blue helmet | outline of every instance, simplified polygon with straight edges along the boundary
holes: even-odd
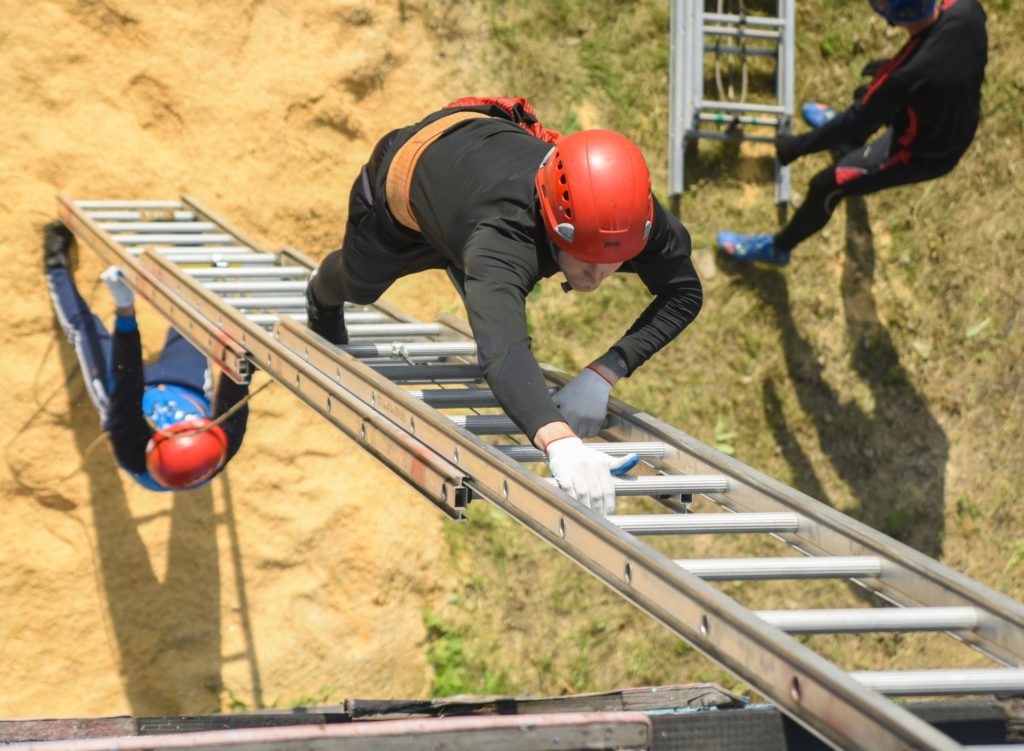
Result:
[[[912,24],[926,19],[931,16],[935,8],[936,0],[867,0],[872,8],[890,23],[895,24]]]

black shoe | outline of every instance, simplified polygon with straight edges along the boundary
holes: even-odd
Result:
[[[331,343],[337,345],[347,345],[349,341],[343,313],[343,305],[332,307],[324,307],[317,302],[313,292],[313,284],[311,279],[306,289],[306,299],[307,327]]]
[[[798,146],[800,137],[787,134],[778,134],[775,139],[775,144],[778,161],[783,167],[791,163],[801,156]]]
[[[74,235],[58,220],[54,220],[46,225],[44,229],[44,265],[47,270],[55,268],[68,268],[70,264],[70,254],[74,241]]]

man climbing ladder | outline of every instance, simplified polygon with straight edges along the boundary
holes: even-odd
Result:
[[[88,393],[111,440],[117,462],[142,486],[154,491],[194,489],[206,483],[219,472],[240,448],[247,425],[248,406],[244,404],[218,425],[211,419],[225,414],[245,398],[249,389],[222,374],[215,399],[211,399],[209,361],[174,329],[170,329],[162,352],[155,364],[143,367],[141,340],[135,315],[134,293],[122,279],[120,269],[111,266],[101,276],[114,299],[117,311],[113,336],[89,308],[75,286],[69,263],[74,237],[59,220],[45,226],[44,262],[49,290],[58,321],[77,354]]]
[[[701,286],[690,259],[691,245],[687,230],[652,198],[647,164],[638,146],[620,133],[595,129],[561,137],[543,129],[524,99],[461,100],[411,126],[389,133],[378,144],[353,185],[343,248],[325,257],[307,288],[307,308],[311,329],[337,345],[347,342],[342,303],[372,304],[399,277],[430,268],[450,268],[464,295],[484,374],[503,410],[549,458],[552,474],[565,491],[587,505],[610,514],[614,509],[614,490],[610,470],[620,469],[621,462],[587,447],[579,438],[596,434],[603,424],[612,387],[671,341],[696,317],[702,302]],[[589,293],[618,270],[636,273],[655,297],[631,327],[552,399],[532,352],[525,311],[526,296],[539,280],[563,272],[569,288]]]
[[[795,246],[824,227],[841,198],[871,194],[888,188],[934,179],[951,172],[971,143],[979,121],[981,89],[987,58],[986,14],[977,0],[944,0],[940,7],[935,0],[869,0],[871,7],[893,25],[903,28],[910,38],[892,59],[874,67],[873,82],[856,92],[854,105],[838,115],[818,106],[804,107],[805,118],[816,129],[800,136],[780,135],[776,140],[778,160],[785,166],[803,155],[829,150],[844,153],[834,164],[811,179],[807,197],[788,225],[778,233],[745,234],[725,230],[717,235],[719,250],[735,259],[786,265]],[[875,141],[863,145],[879,127],[887,128]]]

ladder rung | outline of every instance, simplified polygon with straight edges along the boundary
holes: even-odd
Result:
[[[666,446],[661,442],[608,442],[606,443],[588,443],[587,447],[597,451],[617,455],[624,455],[635,452],[641,459],[664,459]],[[531,446],[532,445],[496,445],[495,447],[514,460],[521,462],[539,462],[546,461],[546,456],[542,451]]]
[[[739,115],[731,115],[724,113],[701,113],[699,116],[700,121],[714,123],[722,125],[731,125],[735,123],[742,125],[747,125],[769,127],[778,127],[779,123],[778,119]]]
[[[730,102],[724,101],[704,100],[699,105],[699,109],[704,110],[718,110],[732,112],[750,112],[764,114],[770,114],[785,115],[785,108],[778,105],[770,105],[745,102]]]
[[[362,358],[385,357],[395,359],[426,357],[469,356],[476,354],[476,344],[472,341],[445,341],[414,343],[392,342],[343,345],[340,349],[355,357]],[[425,336],[439,333],[440,324],[384,324],[377,326],[370,325],[349,327],[348,332],[351,337],[364,337]],[[431,325],[437,329],[430,329]]]
[[[302,322],[306,322],[306,315],[304,311],[301,313],[287,313],[279,315],[272,313],[247,314],[246,316],[249,321],[263,327],[272,327],[280,320],[285,317]]]
[[[128,210],[110,210],[106,211],[101,210],[87,212],[88,217],[96,222],[107,221],[125,221],[140,220],[144,221],[155,212],[138,211]],[[195,214],[191,211],[171,211],[170,218],[165,221],[186,222],[195,220]]]
[[[809,634],[820,633],[864,633],[888,631],[962,631],[975,629],[978,624],[978,612],[972,607],[884,607],[870,608],[774,611],[757,611],[756,615],[771,625],[789,633]]]
[[[706,513],[631,515],[609,516],[608,519],[621,529],[639,536],[649,535],[760,533],[794,533],[799,529],[800,517],[795,513],[765,513]]]
[[[204,287],[212,292],[223,295],[261,293],[276,293],[297,292],[304,293],[307,286],[307,281],[290,281],[266,280],[264,281],[217,281],[204,283]]]
[[[725,559],[677,559],[675,563],[689,572],[706,580],[767,580],[790,579],[859,578],[877,578],[881,572],[881,561],[875,556],[822,556],[816,557]]]
[[[390,320],[385,314],[371,311],[352,311],[345,314],[345,320],[347,324],[380,324]],[[305,313],[299,314],[295,313],[275,314],[265,313],[261,314],[250,314],[245,317],[255,324],[266,327],[271,327],[284,317],[305,322],[306,318]]]
[[[204,252],[188,252],[176,251],[161,255],[170,262],[176,264],[224,264],[225,267],[234,264],[257,265],[271,266],[277,263],[277,255],[273,253],[260,253],[250,252],[236,253]]]
[[[979,668],[973,669],[920,670],[896,671],[871,671],[853,672],[849,675],[863,685],[886,695],[901,696],[939,696],[981,694],[1024,694],[1024,668]]]
[[[507,435],[522,434],[522,430],[509,418],[504,415],[457,415],[448,417],[457,425],[476,435]]]
[[[238,297],[226,297],[222,298],[226,304],[239,309],[254,309],[263,308],[296,310],[297,309],[305,310],[305,295],[297,296],[260,296]]]
[[[345,312],[344,316],[346,324],[378,324],[388,322],[392,322],[392,319],[384,313],[372,311],[355,311]]]
[[[716,475],[656,475],[634,478],[613,478],[614,494],[619,497],[648,496],[662,497],[666,496],[702,494],[725,492],[721,489],[727,485],[726,479]],[[555,484],[554,478],[547,478],[550,483]]]
[[[74,205],[82,209],[182,209],[181,201],[165,200],[80,200],[74,202]]]
[[[478,389],[464,389],[433,389],[411,390],[406,392],[411,398],[418,399],[431,406],[438,409],[451,408],[478,408],[498,406],[498,402],[490,388]]]
[[[782,28],[785,24],[783,20],[784,19],[764,16],[753,16],[733,14],[703,13],[703,19],[705,22],[716,23],[724,23],[743,24],[749,26],[758,26],[774,28]]]
[[[688,131],[688,137],[697,137],[708,140],[713,140],[727,142],[738,142],[742,141],[758,143],[774,143],[774,137],[753,135],[745,133],[735,133],[708,131]]]
[[[778,54],[778,50],[774,48],[773,49],[757,47],[751,47],[747,48],[730,45],[712,44],[705,44],[705,51],[724,54],[746,56],[775,58]]]
[[[410,365],[402,364],[383,363],[369,365],[372,369],[389,380],[399,384],[406,383],[461,383],[481,381],[484,377],[478,364],[439,364],[435,365],[419,364]]]
[[[614,479],[617,495],[636,496],[644,495],[661,496],[726,493],[729,487],[728,478],[720,475],[642,475]]]
[[[350,337],[396,337],[433,336],[442,333],[442,326],[437,323],[408,323],[397,322],[379,324],[357,325],[346,328]],[[378,348],[381,357],[394,354],[396,348],[408,350],[410,354],[441,355],[475,353],[475,345],[471,351],[466,345],[474,344],[473,342],[401,343],[391,343],[368,345]]]
[[[277,280],[300,278],[308,277],[310,270],[300,266],[276,266],[272,268],[235,268],[231,267],[209,268],[185,268],[181,270],[186,274],[197,279],[251,279],[255,278]]]
[[[781,33],[776,30],[765,30],[751,29],[740,27],[716,26],[704,26],[703,31],[706,36],[727,36],[731,37],[778,41],[781,37]]]
[[[127,253],[136,257],[140,256],[145,252],[154,253],[161,256],[203,253],[215,253],[226,258],[257,252],[247,246],[206,246],[196,245],[194,246],[164,246],[156,247],[134,246],[127,248]]]
[[[221,233],[171,234],[128,234],[111,236],[122,245],[182,245],[191,246],[208,244],[227,244],[237,242],[236,238],[228,234]]]
[[[209,232],[217,229],[217,225],[211,222],[193,221],[167,221],[155,222],[138,221],[134,222],[99,222],[97,226],[108,232],[160,233],[165,233],[169,230],[175,233],[190,233]]]

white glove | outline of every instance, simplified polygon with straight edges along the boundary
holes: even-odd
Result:
[[[634,453],[623,457],[614,457],[594,450],[585,445],[578,437],[570,436],[551,441],[546,449],[552,476],[560,488],[588,507],[606,515],[615,513],[616,503],[612,473],[627,470],[636,464],[638,457]]]
[[[126,308],[134,305],[135,295],[134,291],[123,281],[123,270],[117,266],[110,266],[99,277],[106,285],[115,302],[116,308]]]
[[[603,425],[607,412],[609,396],[613,386],[594,370],[588,367],[551,397],[554,403],[560,410],[573,431],[581,437],[591,437],[597,435]]]

